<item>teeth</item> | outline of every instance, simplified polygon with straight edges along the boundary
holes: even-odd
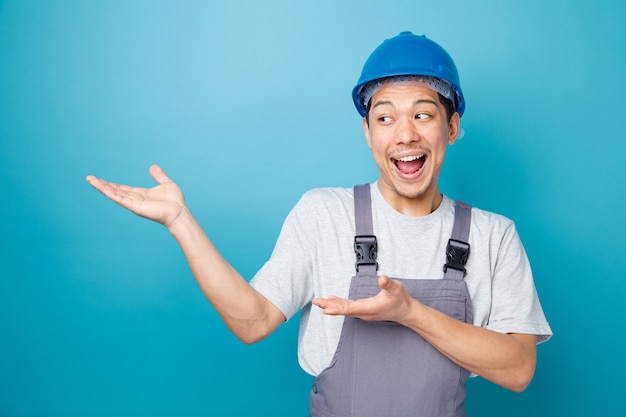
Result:
[[[424,155],[418,155],[420,156],[412,155],[410,156],[408,156],[400,158],[396,158],[396,160],[404,162],[409,162],[414,161],[420,159],[424,157]]]

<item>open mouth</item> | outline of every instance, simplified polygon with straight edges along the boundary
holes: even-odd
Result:
[[[394,158],[392,159],[395,165],[399,171],[403,174],[408,176],[416,174],[423,166],[425,162],[425,155],[412,155],[399,158]]]

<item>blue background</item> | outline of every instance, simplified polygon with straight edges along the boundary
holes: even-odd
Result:
[[[296,353],[297,320],[292,320],[259,344],[245,347],[228,332],[197,287],[176,244],[164,228],[126,212],[93,190],[83,179],[90,172],[110,180],[144,186],[153,184],[146,169],[158,162],[183,189],[192,210],[225,257],[249,279],[269,255],[284,218],[302,193],[315,186],[347,186],[376,179],[377,173],[349,95],[366,57],[381,41],[404,30],[427,35],[446,47],[458,65],[468,106],[462,121],[467,136],[450,148],[440,185],[445,194],[514,218],[530,256],[544,309],[556,336],[540,347],[536,377],[527,391],[516,395],[476,377],[469,384],[468,411],[475,416],[623,416],[626,281],[624,272],[625,194],[623,103],[626,96],[626,4],[622,1],[397,1],[97,1],[4,1],[0,8],[0,416],[183,416],[307,415],[311,378],[298,368]]]

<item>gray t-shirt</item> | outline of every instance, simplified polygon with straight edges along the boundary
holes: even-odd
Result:
[[[343,322],[343,316],[327,316],[310,303],[313,297],[328,297],[332,295],[347,298],[351,279],[355,272],[354,237],[355,233],[353,192],[351,188],[319,188],[305,193],[286,219],[270,259],[253,278],[251,285],[272,302],[289,319],[302,309],[299,337],[298,354],[300,365],[307,373],[316,376],[329,365],[337,347]],[[547,340],[552,334],[537,296],[529,263],[513,222],[503,216],[473,208],[469,242],[471,249],[465,280],[472,300],[474,324],[497,332],[535,334],[540,342]],[[375,183],[371,186],[373,226],[378,243],[379,274],[397,278],[414,279],[442,279],[446,245],[450,236],[454,220],[454,202],[445,195],[438,209],[425,217],[406,216],[394,210],[384,199]]]

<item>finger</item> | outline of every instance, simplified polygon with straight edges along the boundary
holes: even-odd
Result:
[[[133,199],[129,191],[133,187],[107,182],[109,181],[102,180],[90,175],[87,180],[95,189],[111,200],[123,207],[130,208],[134,203]]]
[[[331,296],[327,299],[319,297],[313,298],[311,302],[315,305],[321,308],[326,308],[334,304],[339,304],[344,302],[348,300],[346,300],[335,296]]]
[[[150,168],[149,170],[150,174],[155,181],[159,184],[162,184],[168,182],[172,182],[172,180],[168,177],[160,166],[156,164],[153,164]]]
[[[312,304],[323,309],[328,303],[329,302],[325,299],[321,298],[315,298],[312,300]]]
[[[86,179],[91,185],[99,191],[105,193],[105,191],[114,192],[120,191],[125,192],[129,191],[134,188],[126,185],[111,182],[101,179],[97,178],[92,175],[88,175]]]
[[[106,181],[104,181],[92,175],[88,175],[86,178],[87,182],[97,190],[102,192],[107,186],[107,185]]]
[[[323,313],[327,315],[344,315],[349,310],[347,305],[349,301],[344,299],[332,296],[327,299],[321,298],[316,298],[312,300],[312,303],[322,309]]]

